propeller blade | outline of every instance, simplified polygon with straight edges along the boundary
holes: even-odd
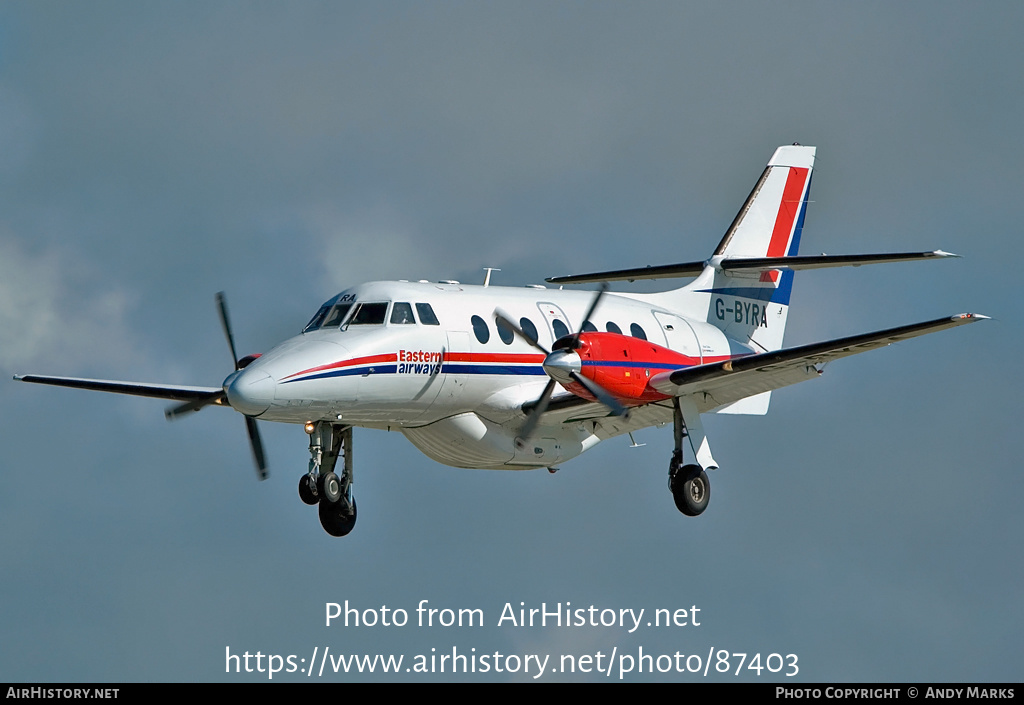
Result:
[[[165,417],[170,420],[191,412],[194,412],[206,406],[216,404],[222,404],[226,399],[226,394],[222,391],[220,391],[201,398],[186,402],[182,404],[168,408],[165,412]]]
[[[546,355],[550,353],[535,340],[529,336],[500,309],[496,309],[494,312],[495,319],[500,323],[506,326],[510,329],[523,340]]]
[[[265,480],[268,476],[268,470],[262,442],[255,419],[249,416],[245,416],[245,421],[257,474],[260,480]],[[229,319],[225,293],[219,291],[216,295],[216,300],[223,330],[227,339],[232,357],[235,371],[241,369],[234,342],[232,330]],[[185,413],[202,407],[190,408],[191,404],[186,404],[168,411],[176,413]]]
[[[551,377],[526,421],[520,430],[517,445],[521,446],[532,434],[549,404],[557,381]],[[603,388],[585,377],[573,372],[572,377],[588,390],[596,398],[617,416],[626,413],[626,409],[620,404]],[[495,309],[494,314],[496,321],[500,324],[506,326],[522,339],[547,356],[552,354],[523,331],[509,316],[499,309]],[[580,328],[574,336],[570,349],[576,349],[583,329],[583,324],[590,319],[608,288],[607,283],[602,283],[581,323]]]
[[[245,416],[246,425],[255,464],[257,469],[257,473],[260,480],[265,480],[268,476],[267,466],[261,438],[256,423],[255,419],[249,416]]]
[[[520,430],[520,438],[524,441],[530,438],[539,421],[541,416],[546,410],[549,404],[556,382],[553,378],[550,378],[540,397],[536,403],[530,415]]]
[[[603,282],[591,303],[590,307],[581,322],[580,327],[573,339],[570,349],[574,350],[579,347],[579,342],[583,329],[584,324],[591,319],[601,299],[607,291],[608,287],[607,283]]]
[[[605,389],[591,380],[576,372],[569,372],[572,378],[583,386],[601,403],[609,408],[614,416],[620,416],[626,413],[626,409]]]
[[[227,339],[232,357],[233,364],[236,371],[240,369],[231,327],[228,316],[226,300],[224,292],[217,292],[216,297],[217,304],[223,330]]]

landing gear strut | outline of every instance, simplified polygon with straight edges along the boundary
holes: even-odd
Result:
[[[332,536],[341,537],[347,535],[354,527],[357,515],[356,504],[352,494],[353,473],[352,456],[352,427],[324,422],[308,423],[306,427],[310,437],[310,453],[309,472],[300,478],[298,490],[301,500],[308,505],[318,504],[320,522],[326,532]],[[339,457],[344,457],[340,474],[335,471]]]
[[[689,436],[679,398],[675,397],[673,403],[674,449],[668,472],[669,477],[668,484],[678,510],[686,516],[698,516],[706,509],[710,498],[710,483],[706,472],[697,464],[683,464],[683,438]]]

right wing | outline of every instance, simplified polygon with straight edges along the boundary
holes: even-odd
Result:
[[[964,313],[931,321],[790,348],[660,373],[651,378],[650,386],[660,392],[673,396],[695,395],[702,412],[755,395],[816,377],[820,374],[816,365],[881,347],[910,338],[989,318],[978,314]]]
[[[13,376],[15,380],[41,384],[156,398],[183,402],[185,403],[166,412],[168,417],[195,410],[211,404],[226,405],[226,396],[222,388],[187,386],[179,386],[67,377],[60,377],[30,374]]]

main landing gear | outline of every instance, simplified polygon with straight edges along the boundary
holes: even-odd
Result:
[[[698,516],[706,509],[710,498],[710,484],[709,479],[705,471],[695,464],[680,465],[681,458],[677,459],[674,454],[669,469],[669,488],[672,493],[677,509],[686,516]]]
[[[683,455],[683,438],[689,436],[679,398],[675,398],[673,402],[674,449],[668,472],[668,484],[678,510],[686,516],[698,516],[706,509],[710,498],[710,482],[706,472],[699,464],[684,464]],[[699,428],[699,436],[703,436],[703,431]],[[696,422],[699,424],[699,414]],[[706,457],[710,457],[709,450]]]
[[[320,522],[326,532],[335,537],[346,536],[355,526],[357,514],[356,504],[352,494],[353,471],[352,462],[352,427],[324,422],[307,422],[306,430],[310,437],[310,453],[309,472],[300,478],[298,489],[300,500],[309,505],[318,505]],[[335,471],[339,457],[344,457],[340,474]]]

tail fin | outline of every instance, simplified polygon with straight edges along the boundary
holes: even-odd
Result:
[[[782,348],[794,272],[790,269],[754,270],[728,270],[721,267],[722,261],[731,258],[773,258],[797,255],[804,220],[816,148],[794,145],[779,147],[715,251],[708,268],[692,286],[696,291],[711,294],[706,320],[722,330],[728,337],[766,352]]]

